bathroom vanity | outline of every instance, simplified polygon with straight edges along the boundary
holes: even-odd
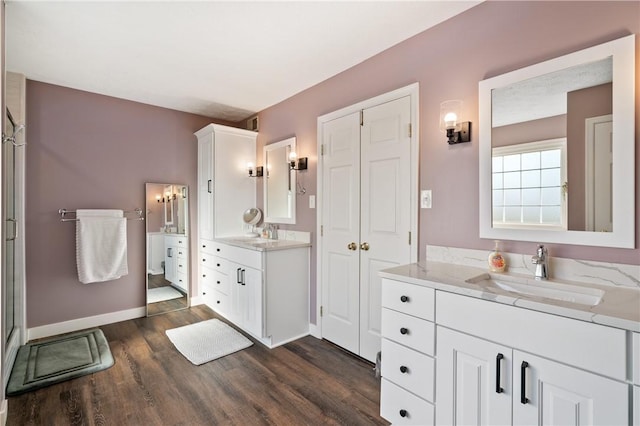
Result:
[[[382,371],[381,416],[395,424],[445,425],[462,424],[492,425],[503,424],[523,425],[532,424],[620,425],[639,424],[640,393],[640,293],[638,289],[580,284],[576,299],[571,296],[572,283],[556,283],[570,296],[545,292],[544,283],[540,294],[525,294],[499,287],[498,283],[507,282],[535,286],[528,277],[505,274],[489,274],[478,268],[435,262],[428,262],[397,267],[382,272]]]
[[[297,241],[254,238],[231,237],[202,242],[200,249],[200,280],[202,287],[204,302],[215,311],[226,318],[270,348],[275,347],[309,334],[309,243]]]

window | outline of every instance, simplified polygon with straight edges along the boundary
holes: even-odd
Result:
[[[555,139],[492,148],[492,203],[494,227],[535,226],[547,229],[567,229],[567,193],[566,170],[566,138]]]

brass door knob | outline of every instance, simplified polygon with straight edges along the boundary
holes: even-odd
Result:
[[[350,242],[352,243],[349,243],[347,247],[348,247],[349,250],[351,250],[355,251],[357,248],[357,244],[354,242]]]
[[[360,245],[361,250],[368,251],[370,247],[368,243],[366,242],[365,242]]]

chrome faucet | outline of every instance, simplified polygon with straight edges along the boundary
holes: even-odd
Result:
[[[547,249],[542,245],[538,245],[536,255],[531,257],[532,263],[536,265],[534,275],[535,280],[544,280],[548,279],[548,254]]]

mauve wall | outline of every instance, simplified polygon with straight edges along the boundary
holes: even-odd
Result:
[[[75,257],[75,223],[59,221],[58,209],[99,208],[133,209],[145,207],[145,182],[173,182],[186,184],[196,193],[197,145],[194,132],[212,121],[208,118],[28,80],[27,85],[27,121],[28,125],[26,215],[27,325],[33,327],[139,307],[145,305],[145,222],[127,221],[129,275],[117,280],[84,285],[78,281]],[[190,201],[190,219],[192,235],[196,235],[195,218],[196,205],[193,196]],[[193,280],[196,263],[192,262],[191,275]],[[195,254],[195,243],[190,247]]]
[[[420,189],[433,189],[433,208],[419,212],[419,258],[425,259],[425,244],[491,250],[493,242],[478,238],[478,82],[487,78],[640,31],[640,2],[513,2],[491,1],[483,3],[376,56],[336,76],[260,113],[259,146],[296,135],[299,155],[309,157],[309,170],[299,174],[307,188],[307,195],[298,197],[297,224],[287,228],[314,232],[311,269],[311,319],[315,324],[316,266],[316,210],[308,208],[308,194],[316,194],[317,153],[316,149],[317,117],[327,113],[414,82],[420,83]],[[464,117],[473,123],[472,143],[449,146],[438,129],[439,107],[441,102],[450,99],[462,99]],[[632,250],[548,244],[552,256],[640,264],[640,249]],[[533,254],[534,242],[507,242],[503,244],[504,251]],[[640,78],[636,78],[636,124],[640,115]],[[636,183],[636,217],[640,217],[640,184]],[[640,126],[636,125],[636,163],[640,164],[640,149],[637,142]],[[640,71],[640,50],[636,41],[636,69]]]

